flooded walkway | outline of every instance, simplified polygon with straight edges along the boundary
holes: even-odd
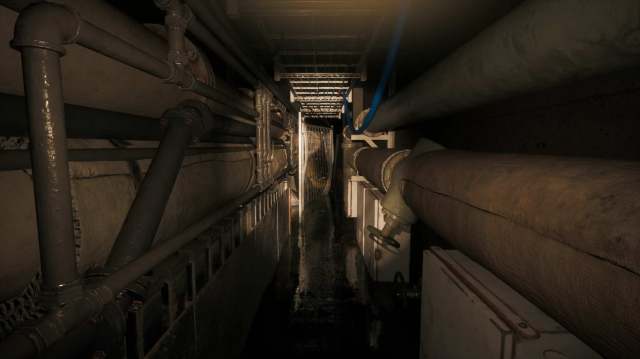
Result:
[[[357,300],[356,290],[347,281],[345,260],[348,248],[353,245],[353,237],[348,226],[336,221],[330,199],[327,196],[306,204],[297,233],[284,251],[278,271],[271,286],[265,295],[246,346],[245,357],[251,358],[277,355],[281,358],[312,358],[343,357],[353,355],[359,357],[367,352],[366,315],[365,307]]]

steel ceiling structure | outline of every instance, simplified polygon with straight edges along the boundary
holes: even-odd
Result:
[[[296,101],[300,103],[303,114],[308,117],[336,118],[340,116],[344,99],[353,81],[366,81],[367,58],[384,18],[393,7],[393,2],[389,0],[362,0],[346,1],[324,0],[285,0],[277,1],[231,0],[226,3],[227,15],[248,34],[259,34],[252,39],[259,53],[270,53],[274,69],[274,77],[276,81],[288,81]]]

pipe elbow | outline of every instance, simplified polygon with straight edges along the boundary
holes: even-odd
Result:
[[[444,150],[446,148],[433,141],[423,138],[416,145],[409,155],[398,163],[394,168],[391,178],[391,183],[387,192],[381,203],[386,213],[396,218],[397,222],[404,224],[412,224],[418,219],[412,210],[407,204],[404,198],[404,181],[411,176],[411,168],[410,159],[429,152]]]
[[[177,107],[166,111],[163,117],[163,126],[176,125],[189,126],[191,129],[191,133],[193,141],[196,142],[206,134],[225,126],[223,122],[218,120],[211,112],[208,106],[204,103],[194,100],[187,100]]]
[[[79,36],[80,28],[82,22],[78,14],[73,10],[67,6],[46,2],[39,2],[31,5],[21,11],[15,25],[14,33],[14,37],[11,43],[12,47],[19,49],[26,47],[32,47],[45,49],[57,52],[63,56],[65,52],[64,45],[74,43]]]

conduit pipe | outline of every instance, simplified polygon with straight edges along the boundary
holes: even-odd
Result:
[[[407,161],[408,171],[404,183],[404,197],[415,214],[453,245],[492,271],[606,357],[615,358],[636,358],[640,357],[640,219],[640,163],[608,160],[543,156],[478,153],[445,150],[428,153]]]
[[[156,154],[139,188],[106,262],[107,271],[112,272],[122,267],[146,252],[151,247],[167,203],[180,169],[186,149],[191,142],[210,130],[213,126],[213,118],[205,114],[196,107],[186,104],[179,108],[168,111],[163,118],[167,123],[167,128]]]
[[[528,0],[414,81],[404,89],[382,104],[368,131],[373,132],[385,131],[469,109],[481,105],[533,91],[541,90],[573,80],[605,73],[628,67],[637,66],[640,60],[640,3],[636,0]]]

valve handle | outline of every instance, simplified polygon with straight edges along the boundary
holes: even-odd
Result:
[[[400,248],[400,243],[393,238],[389,236],[385,236],[382,231],[377,228],[373,226],[369,225],[366,229],[370,232],[368,237],[375,242],[382,245],[389,245],[395,248]]]

